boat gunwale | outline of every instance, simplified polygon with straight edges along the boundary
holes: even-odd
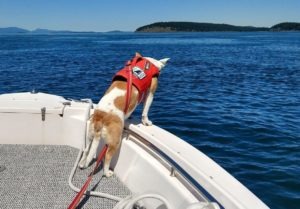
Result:
[[[170,172],[170,176],[174,177],[182,184],[186,187],[186,188],[198,201],[203,202],[203,201],[208,202],[213,202],[217,203],[220,208],[222,209],[226,208],[218,201],[207,191],[190,175],[177,163],[160,149],[152,143],[137,133],[125,127],[123,132],[128,135],[124,138],[133,142],[139,146],[158,161]],[[128,136],[130,135],[134,137],[134,138]]]

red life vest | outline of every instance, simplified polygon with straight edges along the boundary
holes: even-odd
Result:
[[[132,59],[133,60],[128,61],[125,67],[116,73],[113,79],[113,81],[118,80],[128,80],[129,72],[130,69],[132,72],[132,84],[138,89],[139,93],[139,102],[141,102],[146,94],[151,85],[152,78],[159,75],[159,70],[156,66],[146,59],[142,57],[137,57],[137,56]]]

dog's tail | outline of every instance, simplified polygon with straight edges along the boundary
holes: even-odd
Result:
[[[102,111],[98,110],[95,110],[93,116],[92,114],[92,118],[91,119],[94,126],[94,129],[95,133],[100,133],[102,129],[103,125],[103,119],[106,113]]]

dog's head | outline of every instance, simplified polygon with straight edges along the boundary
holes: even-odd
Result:
[[[158,60],[150,57],[143,57],[146,59],[158,68],[161,73],[161,70],[165,67],[167,63],[170,58],[166,58]],[[135,56],[138,57],[142,57],[142,55],[141,54],[137,52]]]

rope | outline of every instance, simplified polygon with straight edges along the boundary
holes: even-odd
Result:
[[[165,205],[167,209],[171,209],[170,203],[163,197],[161,195],[155,194],[150,194],[134,195],[132,196],[130,195],[123,199],[119,197],[106,193],[91,191],[85,191],[84,194],[88,194],[92,196],[100,197],[110,199],[118,202],[114,209],[132,209],[135,207],[134,206],[138,205],[137,202],[143,199],[155,199],[159,200]],[[76,192],[80,192],[81,189],[73,185],[72,181],[79,163],[83,151],[82,147],[77,156],[76,160],[69,176],[68,181],[70,188]]]
[[[73,185],[72,181],[79,163],[83,150],[84,149],[80,149],[79,153],[78,154],[77,158],[73,167],[70,174],[68,181],[69,185],[73,191],[77,192],[81,191],[79,190],[81,189]],[[122,198],[105,193],[92,191],[87,191],[83,194],[88,194],[92,196],[101,197],[109,199],[116,201],[118,201],[122,200]]]

